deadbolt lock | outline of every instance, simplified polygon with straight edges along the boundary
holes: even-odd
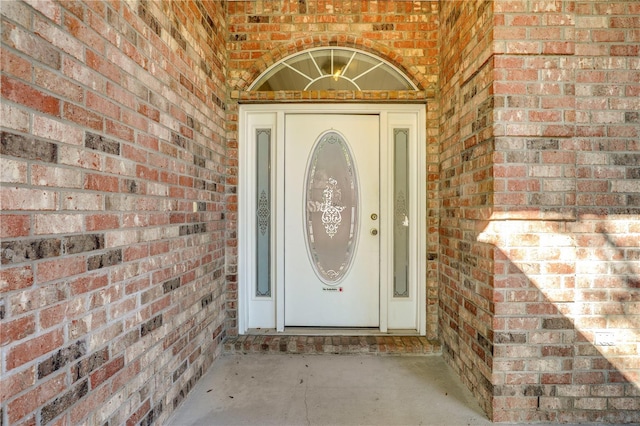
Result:
[[[374,228],[372,228],[370,232],[372,234],[370,235],[376,236],[378,234],[378,230]]]
[[[371,219],[373,220],[377,220],[378,216],[377,214],[373,213],[371,215]]]

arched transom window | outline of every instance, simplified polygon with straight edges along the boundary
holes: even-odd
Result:
[[[417,90],[416,86],[399,70],[391,64],[377,57],[355,49],[332,47],[323,47],[298,53],[282,60],[265,71],[253,84],[250,89],[256,91],[269,91],[292,90],[304,91],[327,90]]]

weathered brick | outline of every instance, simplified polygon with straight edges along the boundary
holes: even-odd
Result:
[[[625,154],[612,154],[611,158],[613,159],[613,164],[617,165],[630,166],[640,166],[640,154],[634,153],[629,153]]]
[[[40,362],[38,365],[38,379],[41,379],[58,370],[73,361],[76,360],[86,354],[86,345],[84,341],[80,340],[71,345],[61,349],[44,361]]]
[[[141,325],[140,330],[140,335],[143,337],[148,334],[152,332],[154,330],[162,326],[163,322],[163,320],[162,315],[158,315]]]
[[[527,339],[526,338],[527,335],[524,333],[496,333],[495,338],[495,343],[525,343]]]
[[[163,283],[163,290],[165,294],[166,294],[180,287],[180,278],[174,278]]]
[[[544,139],[531,139],[527,140],[527,148],[531,150],[559,150],[559,139]]]
[[[103,234],[85,234],[81,235],[77,235],[65,237],[62,242],[62,246],[65,254],[74,254],[103,249],[105,244]]]
[[[107,153],[107,154],[120,155],[120,143],[117,142],[105,137],[89,132],[87,132],[85,136],[85,146],[88,148],[101,151]]]
[[[160,36],[161,32],[161,26],[157,19],[148,11],[146,4],[141,2],[138,7],[138,14],[143,21],[153,30],[156,35]]]
[[[162,414],[164,405],[162,401],[158,403],[153,407],[153,408],[144,418],[141,423],[142,424],[146,425],[150,425],[154,424],[156,419]],[[175,403],[173,408],[175,409]]]
[[[625,122],[628,123],[640,123],[640,113],[638,112],[625,112]]]
[[[72,384],[83,378],[101,366],[109,360],[109,355],[108,348],[104,348],[91,354],[73,365],[71,369],[71,374]]]
[[[89,271],[120,264],[123,258],[121,249],[115,249],[117,250],[112,250],[103,254],[88,257],[88,263],[87,267]]]
[[[88,380],[84,380],[69,391],[55,399],[54,401],[42,407],[41,414],[43,422],[48,423],[81,399],[89,392]]]
[[[185,361],[173,372],[172,381],[175,382],[179,379],[179,378],[186,370],[187,366],[187,362]]]
[[[182,136],[179,134],[175,132],[171,134],[171,142],[179,147],[184,148],[186,147],[186,139]]]
[[[32,160],[54,163],[57,162],[58,148],[56,144],[44,141],[30,137],[6,132],[0,133],[0,154],[10,156]]]
[[[189,235],[207,232],[206,225],[205,223],[196,223],[198,224],[186,225],[181,225],[179,231],[180,236]]]
[[[573,326],[569,318],[548,318],[543,320],[543,325],[542,323],[544,329],[573,329]]]
[[[213,296],[211,293],[201,299],[201,304],[202,308],[203,308],[209,305],[213,300]]]
[[[16,263],[20,263],[32,260],[36,260],[59,256],[61,253],[61,240],[56,238],[46,239],[28,241],[23,240],[7,241],[1,242],[2,252],[2,264]]]

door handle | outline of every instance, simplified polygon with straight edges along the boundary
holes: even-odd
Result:
[[[370,231],[371,235],[376,236],[378,234],[378,230],[376,228],[372,228]]]

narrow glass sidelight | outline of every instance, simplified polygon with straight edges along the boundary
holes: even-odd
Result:
[[[305,233],[310,260],[316,274],[325,285],[336,285],[345,277],[353,259],[358,229],[358,181],[352,155],[347,143],[341,135],[332,131],[321,136],[313,148],[305,179]]]
[[[409,140],[409,129],[394,129],[394,227],[393,231],[394,251],[394,282],[393,291],[394,297],[409,297],[409,219],[408,215],[409,209],[409,200],[408,196],[409,192],[409,148],[408,144]]]
[[[256,129],[256,136],[257,169],[256,178],[256,233],[257,237],[256,252],[256,263],[257,267],[256,276],[256,284],[255,297],[271,297],[271,252],[270,248],[271,234],[271,199],[270,176],[271,154],[271,129]]]

